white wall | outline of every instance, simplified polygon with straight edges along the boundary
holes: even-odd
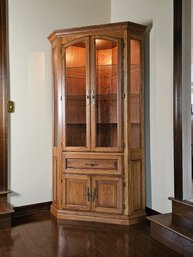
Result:
[[[191,34],[191,104],[193,104],[193,31]],[[193,0],[191,0],[191,32],[193,29]],[[193,115],[191,115],[192,125],[191,127],[192,131],[191,133],[192,139],[191,143],[192,141],[193,143]]]
[[[193,84],[193,65],[192,63],[191,66],[191,84]],[[191,54],[193,52],[192,48],[191,50]],[[192,98],[192,102],[193,104],[193,100]],[[193,63],[193,61],[191,62]],[[193,26],[192,25],[192,27],[193,27]],[[193,34],[193,33],[192,32],[192,34]],[[193,44],[192,43],[192,45],[193,45]],[[193,98],[193,95],[192,96]]]
[[[146,83],[146,99],[149,98],[150,112],[150,156],[149,160],[150,164],[147,171],[147,182],[148,186],[147,191],[147,205],[153,209],[163,213],[171,210],[171,204],[168,200],[168,196],[173,196],[174,180],[173,155],[173,0],[111,0],[111,18],[112,22],[125,21],[127,20],[152,26],[149,37],[149,72],[146,64],[146,81],[149,81],[149,85]]]
[[[110,0],[32,0],[9,0],[9,34],[10,56],[10,95],[12,100],[15,101],[15,113],[11,114],[11,127],[10,131],[11,137],[10,166],[10,187],[13,191],[11,198],[11,203],[16,206],[26,205],[51,200],[51,186],[52,182],[51,169],[51,144],[51,48],[47,37],[54,29],[110,22]]]

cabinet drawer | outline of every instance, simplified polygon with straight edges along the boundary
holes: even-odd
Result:
[[[117,166],[118,166],[117,160],[109,160],[105,159],[101,160],[93,159],[74,159],[71,158],[67,159],[67,164],[66,162],[67,169],[70,168],[78,169],[76,168],[85,169],[98,169],[117,170]]]
[[[93,173],[100,174],[98,173],[105,174],[103,173],[112,174],[121,174],[122,172],[122,156],[106,156],[108,157],[100,156],[84,156],[64,155],[64,166],[63,170],[64,172],[73,173]]]

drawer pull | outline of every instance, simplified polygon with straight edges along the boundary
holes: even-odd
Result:
[[[94,163],[85,163],[85,166],[89,166],[94,167],[98,166],[98,164]]]

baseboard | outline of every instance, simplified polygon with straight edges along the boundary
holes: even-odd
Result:
[[[46,202],[34,204],[23,206],[18,207],[14,207],[15,212],[12,215],[12,217],[13,219],[18,218],[22,218],[27,217],[27,216],[36,214],[44,212],[48,212],[50,210],[51,200],[50,202]]]
[[[18,218],[26,217],[30,215],[36,214],[44,212],[49,212],[50,208],[52,202],[51,201],[47,202],[46,202],[34,204],[17,207],[14,207],[14,211],[15,211],[12,215],[12,217],[13,219]],[[146,210],[147,216],[157,215],[160,214],[160,213],[148,207],[146,207]]]
[[[160,214],[162,214],[148,207],[146,207],[146,212],[147,216],[151,216]]]

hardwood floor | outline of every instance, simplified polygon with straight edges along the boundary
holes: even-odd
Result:
[[[177,257],[181,256],[164,246],[150,238],[150,227],[148,222],[128,227],[126,226],[119,226],[104,224],[73,222],[66,222],[62,224],[57,224],[55,220],[50,217],[50,214],[46,213],[42,213],[42,214],[30,216],[24,219],[15,219],[11,230],[6,230],[0,231],[0,257]]]

